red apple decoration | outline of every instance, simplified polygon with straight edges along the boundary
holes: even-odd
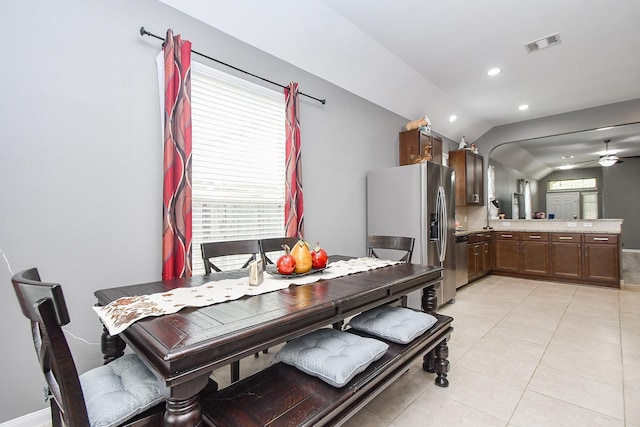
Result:
[[[325,268],[327,264],[328,260],[328,256],[325,250],[320,247],[319,242],[311,253],[312,265],[313,269],[318,269]]]
[[[278,260],[276,264],[278,272],[281,274],[286,275],[292,274],[295,270],[296,262],[294,258],[290,253],[290,248],[286,245],[281,246],[285,251],[285,255],[282,255]]]

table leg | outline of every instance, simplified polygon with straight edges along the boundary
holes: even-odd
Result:
[[[173,387],[169,389],[170,395],[166,402],[166,408],[163,421],[163,426],[182,427],[187,426],[192,427],[200,427],[204,425],[202,419],[202,409],[199,394],[208,384],[210,372],[209,374],[196,378],[188,382]],[[218,388],[214,383],[212,389]]]
[[[117,335],[116,336],[110,335],[106,327],[103,325],[103,332],[101,338],[101,350],[103,354],[104,364],[107,364],[112,361],[124,355],[124,350],[126,346],[125,342]]]
[[[422,311],[427,312],[436,312],[438,307],[437,296],[437,292],[434,285],[429,287],[422,290]]]

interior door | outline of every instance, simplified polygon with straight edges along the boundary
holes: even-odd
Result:
[[[554,214],[556,219],[569,219],[580,218],[580,192],[562,192],[560,193],[547,193],[546,200],[547,198],[547,214]]]

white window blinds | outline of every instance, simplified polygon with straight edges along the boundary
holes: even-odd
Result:
[[[203,274],[204,270],[199,244],[209,241],[221,241],[284,236],[285,156],[285,103],[283,94],[235,77],[196,62],[192,62],[192,119],[193,141],[192,177],[193,193],[193,274]],[[247,259],[239,256],[239,266],[232,260],[218,264],[222,269],[238,267]]]

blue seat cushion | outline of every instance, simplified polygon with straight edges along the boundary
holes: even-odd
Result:
[[[396,343],[407,344],[417,337],[421,335],[435,324],[437,320],[435,317],[429,314],[401,307],[385,306],[381,306],[360,314],[356,316],[349,322],[349,326],[355,329],[360,330]]]
[[[91,427],[109,427],[121,424],[127,420],[165,400],[162,393],[163,385],[135,354],[127,354],[103,366],[90,370],[79,376]]]
[[[388,344],[372,338],[364,338],[357,335],[326,328],[317,330],[288,342],[275,356],[272,363],[282,362],[295,367],[306,373],[317,377],[335,387],[341,387],[348,383],[354,376],[363,371],[374,361],[382,357],[388,348]]]

